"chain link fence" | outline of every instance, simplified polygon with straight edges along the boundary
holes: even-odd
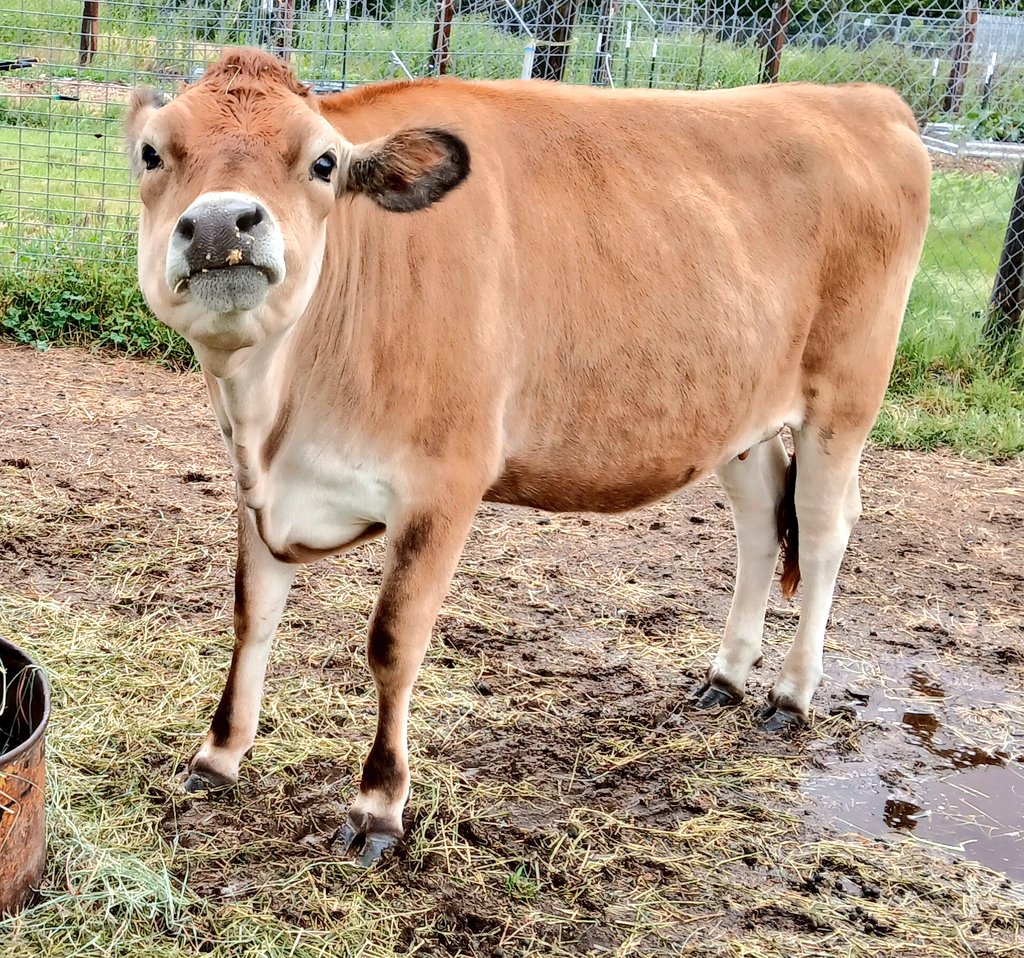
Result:
[[[120,266],[133,262],[135,211],[121,144],[121,115],[133,85],[144,82],[172,92],[197,79],[225,44],[264,46],[291,61],[300,77],[322,94],[381,79],[447,74],[475,78],[538,78],[615,87],[706,89],[775,81],[878,82],[899,89],[917,114],[935,165],[932,229],[910,311],[934,325],[983,316],[992,300],[1020,306],[1023,266],[1011,214],[1024,160],[1024,1],[934,0],[930,3],[815,0],[420,0],[0,0],[0,270],[39,271],[70,260]]]

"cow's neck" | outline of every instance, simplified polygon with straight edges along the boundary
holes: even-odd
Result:
[[[266,503],[266,468],[263,461],[265,445],[288,400],[287,384],[285,380],[291,336],[290,330],[257,346],[246,362],[226,376],[217,377],[204,367],[204,372],[213,407],[219,422],[224,440],[233,462],[240,494],[247,505],[254,509],[261,509]]]
[[[201,351],[196,350],[204,370],[210,397],[234,466],[240,493],[248,506],[259,510],[267,504],[267,467],[263,459],[271,434],[287,425],[290,413],[294,415],[306,382],[316,381],[340,394],[344,384],[359,387],[350,380],[354,365],[343,361],[355,347],[352,324],[354,301],[361,286],[358,276],[358,237],[352,230],[339,251],[329,248],[320,269],[317,287],[304,314],[286,331],[263,342],[242,362],[207,363]],[[331,358],[325,370],[319,363],[324,354]]]

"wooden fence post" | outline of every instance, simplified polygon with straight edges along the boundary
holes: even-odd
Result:
[[[293,47],[293,31],[295,11],[295,0],[279,0],[274,5],[274,12],[272,16],[273,32],[271,43],[273,52],[276,56],[284,60],[289,60]],[[282,13],[278,16],[277,12],[278,2]]]
[[[765,50],[765,56],[759,79],[759,83],[777,83],[781,62],[782,52],[785,42],[786,29],[790,13],[790,0],[779,0],[773,12],[768,41]]]
[[[98,34],[99,0],[84,0],[80,34],[79,59],[79,65],[84,66],[91,62],[98,51]]]
[[[429,72],[442,75],[447,74],[450,68],[451,61],[449,49],[451,29],[454,7],[453,0],[439,0],[438,12],[435,20],[431,47],[432,51],[429,66]]]
[[[1001,255],[989,304],[984,333],[985,342],[998,351],[1009,347],[1021,332],[1024,319],[1024,161],[1022,161],[1014,200],[1009,217]]]
[[[578,10],[579,0],[551,0],[550,13],[547,18],[538,18],[536,30],[536,49],[531,71],[531,78],[561,81],[564,75]]]
[[[963,94],[973,46],[975,41],[979,8],[978,0],[964,0],[965,4],[960,35],[952,54],[952,64],[946,92],[942,105],[942,113],[958,115]]]

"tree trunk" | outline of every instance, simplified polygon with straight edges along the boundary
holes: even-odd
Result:
[[[599,86],[608,85],[610,80],[612,57],[612,32],[614,28],[614,20],[616,12],[616,0],[602,0],[598,31],[598,39],[592,71],[591,80],[591,85]]]

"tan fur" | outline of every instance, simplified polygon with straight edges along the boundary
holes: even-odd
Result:
[[[394,795],[408,787],[403,720],[409,689],[475,506],[483,498],[556,510],[622,511],[664,496],[731,461],[790,425],[839,464],[833,484],[843,491],[883,396],[928,217],[929,166],[909,108],[890,90],[869,86],[786,85],[700,93],[598,90],[541,83],[435,80],[378,85],[319,100],[306,94],[282,67],[258,52],[236,51],[175,103],[156,111],[141,99],[128,122],[133,155],[149,140],[170,160],[160,175],[144,174],[139,276],[156,313],[190,336],[184,308],[156,277],[177,217],[197,197],[214,190],[248,190],[271,208],[285,238],[288,279],[270,293],[260,340],[232,352],[193,335],[255,525],[273,556],[301,562],[350,546],[359,536],[319,546],[279,541],[263,525],[264,512],[289,494],[275,468],[303,443],[315,450],[347,450],[345,462],[375,462],[387,478],[389,559],[370,646],[383,715],[365,781],[386,781],[387,788],[364,787],[353,821],[385,819],[381,832],[401,831]],[[470,175],[425,210],[396,214],[372,199],[384,182],[403,186],[447,161],[422,131],[445,130],[469,147]],[[307,170],[326,142],[339,152],[339,200],[326,200]],[[308,281],[313,292],[304,304],[294,291]]]

